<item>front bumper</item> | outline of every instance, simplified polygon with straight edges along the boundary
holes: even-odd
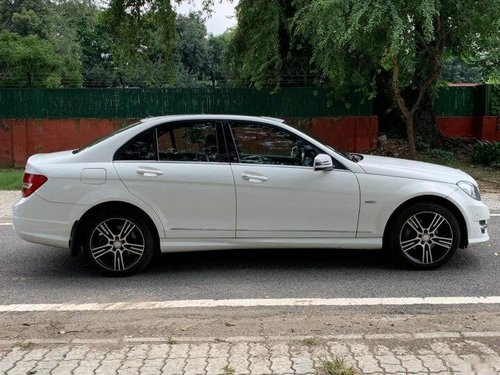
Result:
[[[83,214],[84,206],[51,202],[44,199],[35,193],[26,198],[22,198],[12,206],[12,221],[14,229],[20,238],[30,242],[68,249],[72,226],[77,219]]]
[[[471,245],[488,241],[489,237],[487,226],[490,215],[489,208],[481,201],[474,200],[466,194],[460,189],[459,189],[449,196],[452,200],[456,202],[462,213],[467,227],[467,241],[466,245]]]

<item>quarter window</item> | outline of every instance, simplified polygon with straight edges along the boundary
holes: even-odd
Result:
[[[281,165],[302,166],[311,167],[315,156],[321,152],[317,148],[298,136],[285,130],[267,124],[251,123],[243,123],[232,122],[231,127],[233,136],[240,163]]]
[[[150,129],[134,137],[118,150],[115,156],[114,160],[157,160],[156,144],[155,129]]]

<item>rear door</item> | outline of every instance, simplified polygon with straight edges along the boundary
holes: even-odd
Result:
[[[185,121],[164,124],[140,134],[123,146],[115,155],[114,165],[119,175],[131,193],[148,203],[161,216],[168,238],[196,238],[235,237],[236,198],[233,177],[225,149],[222,132],[221,123],[214,121]]]

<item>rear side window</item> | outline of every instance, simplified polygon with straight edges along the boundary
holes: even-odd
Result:
[[[156,142],[155,129],[149,129],[133,138],[120,148],[115,154],[114,160],[126,160],[130,161],[135,160],[151,160],[156,161],[157,157]]]
[[[220,124],[219,126],[214,122],[187,122],[189,123],[169,124],[158,127],[158,153],[160,161],[180,161],[203,162],[217,162],[221,161],[220,153],[221,137]]]

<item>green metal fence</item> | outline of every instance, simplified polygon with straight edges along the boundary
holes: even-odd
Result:
[[[147,116],[200,113],[261,115],[281,117],[351,116],[372,115],[372,102],[363,98],[361,94],[355,93],[344,101],[333,101],[326,90],[311,88],[297,88],[283,89],[275,93],[266,90],[236,89],[230,89],[0,89],[0,118],[139,118]]]
[[[434,103],[436,116],[478,116],[490,114],[491,86],[488,85],[472,86],[466,86],[440,87],[437,91]]]
[[[359,93],[353,93],[343,101],[332,101],[331,96],[325,89],[307,88],[286,88],[273,93],[269,90],[259,90],[228,88],[219,89],[0,89],[0,118],[140,118],[148,116],[201,113],[262,115],[279,117],[358,116],[373,115],[373,103],[365,98]],[[435,101],[435,115],[440,116],[471,116],[497,114],[498,108],[494,104],[499,95],[492,86],[483,85],[472,87],[444,87],[438,89]]]

